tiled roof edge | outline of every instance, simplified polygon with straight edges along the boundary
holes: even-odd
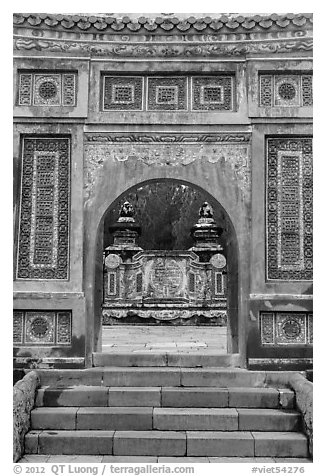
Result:
[[[266,30],[305,27],[311,29],[313,20],[313,14],[311,13],[257,15],[249,16],[232,16],[222,15],[215,18],[210,16],[202,17],[191,16],[185,19],[181,19],[175,16],[158,16],[155,18],[148,18],[144,16],[137,17],[137,20],[126,15],[120,18],[113,16],[96,16],[78,15],[35,13],[14,13],[13,18],[13,23],[15,27],[20,26],[32,28],[42,27],[40,28],[54,29],[59,28],[68,31],[70,30],[107,32],[108,30],[114,33],[136,32],[142,29],[142,31],[166,33],[177,32],[185,32],[189,30],[201,32],[207,31],[215,33],[220,32],[252,31],[253,29]]]

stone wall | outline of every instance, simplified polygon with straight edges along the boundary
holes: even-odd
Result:
[[[306,434],[308,438],[309,444],[309,452],[312,458],[313,454],[313,384],[301,375],[296,373],[290,380],[290,384],[295,392],[296,398],[296,403],[297,409],[301,412],[303,419],[303,427]]]
[[[21,458],[24,453],[24,438],[30,427],[30,415],[34,405],[36,390],[40,383],[37,373],[33,371],[27,374],[24,378],[16,383],[13,389],[13,461],[16,462]]]

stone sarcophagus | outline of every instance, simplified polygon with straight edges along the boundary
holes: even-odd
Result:
[[[112,228],[114,239],[113,245],[106,248],[104,255],[104,297],[102,309],[103,324],[148,324],[163,323],[191,325],[227,325],[227,273],[226,260],[218,243],[215,239],[218,235],[218,229],[211,216],[201,218],[192,231],[197,245],[187,251],[177,250],[170,251],[162,250],[146,251],[139,248],[135,243],[140,229],[135,223],[128,205],[124,214]]]

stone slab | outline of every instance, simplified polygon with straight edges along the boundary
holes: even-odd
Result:
[[[117,431],[114,436],[113,449],[113,455],[128,455],[157,456],[186,456],[186,432],[158,431],[133,431],[125,432]]]
[[[120,406],[120,407],[124,406],[145,407],[147,406],[152,407],[156,406],[157,407],[161,406],[161,387],[109,387],[109,406],[113,407]]]
[[[102,460],[102,463],[150,463],[157,463],[158,458],[157,457],[145,456],[104,456]]]
[[[152,430],[152,416],[153,410],[149,407],[134,407],[111,407],[107,408],[99,407],[93,407],[89,408],[80,408],[77,413],[77,430]]]
[[[108,366],[115,367],[163,367],[167,365],[167,358],[165,353],[157,353],[153,354],[144,352],[132,353],[134,352],[124,352],[114,353],[112,352],[108,353],[102,352],[104,353],[93,353],[93,366],[96,367]]]
[[[202,367],[228,367],[236,365],[238,361],[237,354],[220,354],[214,353],[210,351],[203,353],[202,350],[195,352],[193,350],[187,353],[168,353],[167,358],[168,366],[172,366],[189,368]]]
[[[245,409],[237,409],[239,416],[239,430],[252,431],[278,431],[285,432],[298,430],[300,422],[300,415],[298,412],[291,410],[265,409]]]
[[[76,415],[78,408],[74,407],[57,407],[53,408],[49,407],[39,407],[34,409],[31,413],[31,427],[34,429],[44,429],[67,430],[71,430],[76,428]]]
[[[269,463],[273,463],[275,462],[273,458],[267,458],[269,457],[264,458],[254,457],[251,458],[247,457],[209,457],[209,462],[214,464],[221,463]]]
[[[118,367],[114,368],[104,369],[103,376],[103,385],[112,387],[131,386],[153,387],[154,386],[180,386],[180,370],[172,368],[164,368],[160,367],[144,368],[137,367],[133,368],[128,368]]]
[[[254,438],[250,432],[237,432],[239,431],[229,432],[218,431],[214,432],[200,431],[197,432],[187,431],[187,456],[217,456],[224,457],[228,456],[247,457],[254,457]]]
[[[176,388],[170,387],[162,387],[162,407],[202,407],[200,408],[209,407],[228,407],[228,389],[217,389],[209,387]]]
[[[308,448],[307,439],[305,435],[299,433],[287,432],[251,432],[255,441],[255,456],[287,457],[306,458],[308,457]]]
[[[81,431],[44,431],[39,434],[39,453],[57,455],[61,454],[82,455],[107,455],[112,454],[113,440],[114,431]]]
[[[186,464],[197,463],[201,464],[210,463],[209,458],[205,457],[159,457],[158,459],[158,463],[165,463]]]
[[[90,463],[102,463],[103,457],[102,455],[52,455],[48,457],[48,463],[71,463],[75,464]]]
[[[234,388],[230,387],[228,391],[229,395],[229,407],[246,408],[278,408],[279,404],[279,394],[277,390],[273,388]]]
[[[102,382],[103,370],[102,368],[92,368],[90,369],[82,369],[78,370],[64,369],[38,369],[37,373],[39,374],[40,380],[42,386],[46,386],[65,387],[78,385],[97,386],[101,386]]]
[[[286,409],[290,409],[294,408],[295,404],[295,394],[292,390],[285,388],[281,388],[277,391],[279,391],[279,403],[280,407]]]
[[[24,444],[25,448],[25,453],[28,454],[38,454],[39,436],[41,432],[42,431],[32,430],[25,435],[24,442],[26,443]]]
[[[75,387],[63,388],[52,387],[40,388],[37,393],[35,405],[38,407],[42,406],[55,407],[63,406],[64,407],[69,407],[73,406],[77,407],[82,406],[108,406],[108,388],[100,386],[84,386],[80,385]]]
[[[181,386],[188,387],[194,387],[198,386],[205,387],[215,387],[219,388],[232,387],[258,387],[263,386],[265,378],[265,372],[254,372],[243,369],[223,368],[213,368],[191,369],[181,368]]]
[[[153,428],[159,430],[207,430],[230,431],[234,431],[238,430],[238,414],[235,409],[223,408],[154,408],[153,415]]]

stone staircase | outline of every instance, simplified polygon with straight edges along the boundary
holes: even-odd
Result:
[[[225,367],[211,367],[212,356],[188,356],[187,367],[181,366],[177,356],[168,358],[163,354],[148,354],[144,357],[132,355],[118,358],[112,354],[95,354],[93,359],[95,367],[84,370],[40,370],[41,386],[37,392],[36,404],[31,416],[31,429],[25,438],[25,455],[112,455],[118,457],[146,456],[178,458],[224,457],[259,458],[308,458],[307,437],[302,433],[301,416],[295,409],[294,393],[283,385],[273,383],[266,372],[254,372],[239,368]],[[196,367],[199,361],[202,367]]]

